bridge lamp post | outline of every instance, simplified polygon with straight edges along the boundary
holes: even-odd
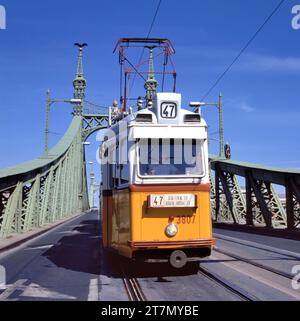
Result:
[[[190,103],[190,107],[194,107],[199,109],[200,107],[205,106],[213,106],[218,107],[219,115],[219,156],[223,158],[225,158],[224,143],[224,136],[223,117],[223,98],[221,92],[219,96],[219,100],[217,103],[197,102],[192,102]]]
[[[74,105],[82,104],[82,99],[51,99],[50,95],[50,91],[48,89],[47,93],[46,106],[46,110],[45,129],[45,138],[44,153],[47,154],[48,154],[49,148],[49,120],[50,108],[52,104],[57,103],[68,103]]]

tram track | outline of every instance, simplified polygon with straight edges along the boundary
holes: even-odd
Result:
[[[128,276],[125,271],[126,270],[122,269],[122,278],[126,292],[130,301],[147,301],[146,297],[137,279],[133,277]]]
[[[264,286],[270,287],[279,292],[289,297],[293,300],[299,300],[300,296],[296,292],[292,290],[291,285],[291,281],[294,277],[290,274],[275,268],[260,263],[225,250],[217,248],[215,248],[214,251],[216,255],[212,257],[218,260],[222,260],[228,268],[232,268],[233,270],[243,274],[247,277],[260,284]],[[250,295],[250,300],[253,301],[252,296],[256,301],[262,299],[260,293],[253,289]],[[235,290],[241,291],[237,287],[235,282],[228,284]],[[245,296],[249,296],[248,291],[251,287],[246,286],[245,290],[241,293],[243,297],[245,291],[247,291]],[[245,283],[241,282],[237,282],[238,286],[245,287]],[[259,299],[255,298],[258,293]],[[213,272],[208,272],[214,275],[214,270]],[[228,283],[227,278],[225,283]],[[222,282],[224,280],[221,278]]]
[[[227,290],[232,293],[243,301],[258,301],[260,300],[246,291],[240,288],[234,284],[215,274],[207,270],[207,269],[200,265],[199,269],[198,274],[203,276],[217,284],[221,286]]]
[[[255,243],[251,241],[247,241],[230,237],[225,237],[218,234],[214,233],[215,237],[215,239],[219,239],[219,240],[236,244],[243,245],[243,246],[251,248],[256,249],[274,254],[285,256],[296,260],[300,260],[300,254],[285,250],[280,250],[271,248],[270,246],[262,245]]]
[[[274,279],[275,283],[275,288],[279,291],[293,297],[293,293],[286,287],[284,279],[290,281],[293,277],[289,274],[272,267],[264,264],[236,254],[218,247],[214,248],[214,253],[225,256],[225,261],[237,261],[246,264],[244,268],[250,277],[256,280],[255,273],[261,277],[257,278],[257,282],[267,285],[266,280]],[[200,278],[204,278],[213,285],[213,284],[224,290],[234,298],[234,297],[242,301],[259,301],[263,299],[260,294],[256,292],[258,288],[245,287],[243,283],[236,282],[225,276],[219,271],[206,267],[205,263],[203,264],[200,263],[200,265],[195,272]],[[125,263],[121,270],[121,276],[129,301],[147,301],[147,299],[134,272]],[[259,271],[255,272],[254,268],[265,270],[265,273],[270,273],[269,276],[267,274],[262,276]],[[280,279],[276,279],[275,275],[283,279],[281,282]],[[247,266],[253,266],[252,270],[247,268]],[[235,269],[234,264],[231,268]],[[178,282],[174,280],[172,282]]]
[[[216,252],[227,256],[234,259],[248,264],[262,269],[270,272],[285,278],[292,280],[294,276],[293,276],[290,274],[279,270],[274,268],[257,262],[240,256],[232,253],[227,252],[229,251],[222,250],[216,247],[214,249],[215,253]]]

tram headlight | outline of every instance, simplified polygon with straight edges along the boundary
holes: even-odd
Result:
[[[177,225],[172,223],[173,224],[168,224],[165,230],[166,235],[169,237],[173,237],[178,233],[178,229]]]

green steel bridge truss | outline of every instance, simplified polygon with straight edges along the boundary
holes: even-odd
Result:
[[[89,209],[85,155],[83,142],[94,132],[107,127],[108,116],[99,114],[91,115],[75,115],[68,129],[63,137],[58,144],[47,153],[36,159],[12,168],[0,171],[0,238],[6,238],[15,233],[22,233],[71,216]]]
[[[300,171],[294,171],[283,169],[272,168],[254,164],[221,159],[215,156],[210,156],[211,173],[210,177],[211,183],[211,201],[212,217],[214,222],[267,228],[270,229],[279,229],[289,231],[300,231]]]
[[[86,81],[84,77],[82,60],[84,45],[80,45],[76,77],[73,82],[74,90],[74,97],[82,102],[74,107],[73,119],[67,131],[57,145],[36,159],[17,166],[0,171],[0,238],[7,238],[14,234],[23,233],[66,218],[89,209],[89,204],[84,143],[90,135],[97,131],[108,127],[109,122],[108,109],[86,102],[85,95]],[[268,229],[300,232],[300,172],[266,167],[259,165],[228,160],[210,155],[211,207],[212,218],[214,222],[239,226],[259,227]],[[280,186],[284,193],[284,197],[280,197],[274,185]]]
[[[59,143],[45,155],[26,163],[0,171],[0,238],[6,238],[16,233],[22,233],[71,216],[89,209],[85,156],[83,143],[89,135],[108,126],[108,115],[90,115],[74,116],[69,128]],[[286,230],[300,230],[300,172],[290,171],[270,168],[257,165],[226,160],[211,155],[210,159],[211,171],[211,214],[214,222]],[[280,198],[274,184],[281,185],[285,192],[285,198]]]

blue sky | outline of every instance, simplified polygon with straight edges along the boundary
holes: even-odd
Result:
[[[0,0],[0,4],[5,6],[7,11],[7,30],[0,30],[0,168],[10,166],[39,156],[43,151],[44,137],[45,92],[49,88],[54,98],[70,98],[73,92],[72,81],[75,75],[77,52],[73,46],[74,42],[86,42],[90,44],[85,52],[84,63],[85,76],[88,82],[87,100],[106,106],[119,96],[119,70],[117,58],[111,53],[116,42],[120,37],[146,37],[158,0],[73,1]],[[300,168],[299,129],[300,110],[299,95],[300,71],[300,32],[291,28],[292,7],[300,1],[287,0],[251,45],[246,52],[206,100],[215,101],[221,91],[224,96],[224,116],[226,141],[230,142],[234,159],[282,167]],[[182,92],[184,104],[200,99],[275,7],[279,0],[205,0],[163,0],[151,36],[171,39],[177,51],[174,57],[178,74],[178,92]],[[58,134],[51,136],[51,145],[55,144],[67,128],[71,118],[71,106],[57,104],[51,109],[50,130]],[[202,110],[212,133],[218,129],[216,108]],[[95,160],[96,146],[95,136],[90,139],[93,143],[87,150],[87,160]],[[217,153],[218,143],[213,141],[210,146],[210,153]]]

